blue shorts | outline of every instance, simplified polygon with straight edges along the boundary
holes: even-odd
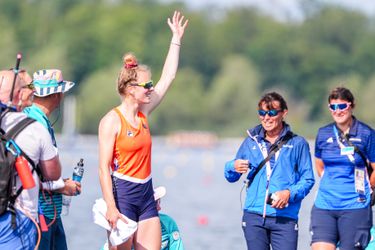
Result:
[[[135,183],[124,180],[114,177],[112,177],[113,187],[113,192],[116,205],[120,212],[120,213],[124,215],[130,219],[136,221],[136,222],[148,219],[154,217],[158,217],[158,213],[156,203],[154,199],[154,194],[153,187],[151,178],[148,182],[143,184]]]
[[[53,224],[49,227],[47,232],[42,232],[42,234],[40,244],[38,250],[65,250],[69,249],[67,247],[66,238],[61,218],[56,218],[56,219]],[[47,225],[51,223],[53,221],[52,220],[46,217],[45,218]]]
[[[339,242],[340,249],[364,249],[367,245],[370,239],[370,230],[372,226],[372,211],[370,206],[366,208],[345,210],[331,210],[321,209],[313,206],[311,213],[311,219],[310,230],[312,237],[311,244],[318,242],[332,243],[336,246]]]
[[[296,250],[298,242],[298,225],[296,220],[291,218],[281,217],[266,217],[265,221],[261,215],[245,211],[243,216],[242,227],[247,244],[247,250],[269,250],[271,244],[273,250]]]
[[[37,234],[37,230],[35,224],[27,217],[21,212],[17,209],[16,216],[16,221],[17,225],[16,229],[12,229],[11,220],[12,216],[10,212],[8,212],[0,216],[0,249],[25,250],[34,250],[36,244]]]

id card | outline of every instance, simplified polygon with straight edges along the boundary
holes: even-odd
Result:
[[[360,194],[364,194],[365,192],[365,173],[364,169],[355,168],[355,186],[356,192]]]
[[[346,147],[342,147],[341,150],[341,155],[353,155],[354,153],[354,147],[352,146],[348,146]]]

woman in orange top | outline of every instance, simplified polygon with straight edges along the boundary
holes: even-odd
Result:
[[[150,249],[159,250],[161,245],[161,236],[160,223],[154,199],[151,175],[151,139],[147,119],[148,115],[158,106],[175,77],[178,65],[181,40],[188,23],[180,13],[175,11],[172,19],[168,18],[168,24],[173,34],[161,77],[157,85],[153,87],[150,70],[146,65],[138,65],[135,55],[129,54],[124,55],[124,66],[119,73],[117,89],[121,97],[121,104],[106,114],[101,120],[99,126],[99,174],[103,197],[107,205],[107,212],[106,217],[112,228],[116,227],[118,219],[125,220],[120,214],[138,222],[138,228],[135,234],[126,242],[117,246],[117,249],[131,249],[131,245],[134,244],[135,249]]]

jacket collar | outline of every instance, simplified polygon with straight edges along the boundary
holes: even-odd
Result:
[[[260,124],[255,127],[248,130],[247,131],[248,135],[253,139],[259,142],[260,141],[264,141],[265,139],[265,131],[261,124]],[[292,130],[291,129],[290,126],[285,122],[283,122],[283,128],[279,137],[278,140],[286,135],[287,132]]]

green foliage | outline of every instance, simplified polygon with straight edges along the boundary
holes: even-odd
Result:
[[[229,55],[223,59],[220,71],[214,79],[207,96],[207,101],[208,111],[205,117],[209,121],[216,126],[211,129],[223,135],[233,136],[239,133],[237,131],[244,131],[248,128],[250,124],[255,125],[258,117],[256,113],[257,107],[257,103],[260,97],[259,92],[259,75],[253,64],[244,57],[236,55]]]
[[[287,120],[297,132],[312,138],[318,127],[331,120],[326,104],[326,97],[332,87],[343,82],[352,90],[357,99],[356,116],[374,126],[375,118],[372,111],[366,108],[372,100],[375,86],[375,34],[374,21],[357,12],[334,7],[326,7],[319,2],[303,0],[302,4],[307,17],[302,23],[279,22],[250,8],[235,8],[225,12],[217,12],[213,9],[201,11],[187,11],[182,3],[162,4],[155,0],[121,0],[117,1],[97,0],[61,0],[57,1],[43,0],[1,0],[0,5],[0,53],[0,67],[9,68],[14,65],[16,52],[23,51],[24,59],[21,66],[32,72],[41,68],[61,68],[65,78],[76,82],[77,86],[71,93],[77,95],[79,133],[97,133],[97,125],[102,116],[120,102],[116,90],[116,78],[122,63],[123,54],[130,51],[135,53],[141,62],[150,66],[153,72],[153,79],[157,79],[160,75],[170,42],[171,33],[166,21],[177,8],[190,20],[181,49],[180,68],[175,81],[162,103],[149,119],[153,133],[162,134],[181,129],[195,129],[212,130],[221,135],[234,136],[243,135],[245,129],[259,122],[256,114],[257,102],[264,91],[277,90],[287,99],[289,106]]]
[[[99,121],[106,113],[116,106],[120,104],[120,97],[117,93],[117,75],[120,69],[117,65],[112,65],[112,66],[96,72],[84,81],[80,86],[77,101],[77,123],[78,129],[81,133],[92,134],[96,134],[97,132]]]
[[[203,85],[202,76],[191,68],[182,68],[178,73],[177,79],[174,82],[165,98],[158,108],[154,111],[150,117],[150,126],[153,132],[160,134],[163,134],[177,130],[209,129],[201,119],[207,111],[206,104],[207,93],[203,91]]]

